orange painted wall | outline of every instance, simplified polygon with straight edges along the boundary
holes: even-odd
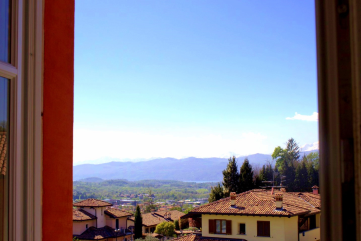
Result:
[[[42,206],[43,210],[42,217],[43,218],[42,229],[43,241],[52,240],[72,240],[72,189],[73,133],[73,110],[74,88],[74,14],[75,6],[74,0],[45,0],[44,7],[44,71],[43,76],[44,82],[43,86],[44,90],[43,95],[43,201]]]

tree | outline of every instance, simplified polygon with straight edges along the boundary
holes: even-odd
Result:
[[[134,215],[134,237],[135,239],[140,238],[142,238],[142,218],[139,205],[137,205],[135,214]]]
[[[308,163],[307,164],[308,178],[309,186],[310,188],[315,185],[319,186],[319,154],[316,152],[315,152],[308,154],[306,157]]]
[[[244,192],[253,189],[254,185],[253,180],[253,172],[252,167],[249,163],[249,159],[248,161],[247,157],[244,161],[240,170],[240,177],[239,192]]]
[[[174,220],[175,231],[176,230],[180,230],[179,224],[179,220]]]
[[[237,192],[239,189],[239,180],[240,174],[238,173],[238,169],[235,156],[234,156],[228,159],[228,161],[227,168],[222,172],[223,174],[223,187],[225,195],[225,197],[228,197],[231,191],[232,192]]]
[[[174,233],[175,227],[174,223],[165,221],[157,225],[155,231],[153,232],[160,234],[161,234],[168,237],[172,236]]]
[[[295,190],[300,192],[309,191],[311,186],[309,186],[309,182],[307,166],[306,167],[307,160],[305,159],[297,166],[295,174]]]
[[[210,192],[208,200],[209,202],[210,203],[218,200],[224,198],[224,190],[220,183],[219,182],[216,186],[212,187],[211,188],[211,192]]]
[[[276,166],[280,173],[280,176],[284,176],[285,178],[284,180],[288,190],[290,191],[294,191],[296,189],[295,184],[295,166],[298,165],[298,161],[300,156],[299,151],[299,147],[295,140],[291,137],[286,144],[286,148],[282,149],[280,146],[276,147],[272,155],[272,159],[276,159]]]

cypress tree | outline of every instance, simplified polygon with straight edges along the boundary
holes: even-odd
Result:
[[[239,191],[239,178],[240,176],[238,172],[238,169],[235,156],[232,157],[227,160],[229,161],[226,169],[222,172],[223,174],[223,186],[225,194],[225,197],[228,197],[230,193],[231,192],[235,192]]]
[[[253,172],[252,167],[249,163],[249,160],[246,158],[244,161],[240,170],[240,178],[239,191],[242,192],[244,192],[253,189],[254,186],[253,181]]]
[[[142,238],[142,218],[139,205],[137,205],[135,214],[134,215],[134,239],[141,238]]]

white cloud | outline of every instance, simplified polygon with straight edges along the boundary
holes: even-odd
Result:
[[[250,132],[241,134],[240,136],[227,137],[211,134],[207,135],[189,136],[174,135],[126,132],[122,131],[100,131],[94,130],[74,129],[74,164],[90,163],[91,160],[101,159],[105,157],[122,159],[127,158],[143,158],[166,157],[182,158],[191,156],[198,157],[221,157],[228,153],[235,153],[238,155],[246,155],[261,152],[265,153],[270,149],[264,141],[267,137],[259,133]]]
[[[304,115],[298,114],[296,111],[295,116],[291,117],[287,117],[286,119],[289,120],[294,120],[311,121],[318,121],[318,114],[319,113],[315,112],[314,111],[312,115]]]

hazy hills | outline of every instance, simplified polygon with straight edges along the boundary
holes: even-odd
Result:
[[[148,179],[163,180],[194,181],[222,181],[222,170],[226,169],[227,162],[227,158],[200,158],[190,157],[182,159],[168,158],[161,158],[147,161],[135,162],[111,162],[99,164],[86,164],[78,165],[73,167],[73,181],[88,178],[115,179],[126,179],[131,181]],[[260,167],[266,163],[272,160],[271,155],[263,154],[254,154],[252,155],[237,157],[239,168],[242,164],[244,159],[247,157],[252,165]]]

